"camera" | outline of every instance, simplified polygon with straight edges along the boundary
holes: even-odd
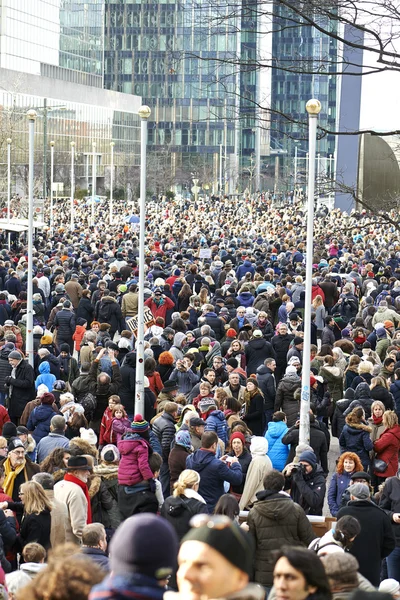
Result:
[[[304,473],[305,471],[305,466],[302,464],[295,464],[292,468],[292,469],[291,473],[293,474],[299,472]]]

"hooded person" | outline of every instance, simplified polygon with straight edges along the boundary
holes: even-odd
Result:
[[[34,382],[35,376],[33,367],[25,360],[19,351],[11,351],[8,357],[9,362],[12,367],[11,375],[5,378],[5,383],[8,388],[9,408],[9,414],[12,421],[17,425],[27,403],[34,399],[36,394]]]
[[[42,395],[40,399],[41,400],[41,404],[35,408],[30,415],[27,425],[28,430],[31,431],[36,444],[38,444],[42,438],[46,437],[50,432],[50,424],[52,417],[57,414],[52,407],[55,402],[54,395],[48,392]]]
[[[364,411],[366,419],[371,418],[371,408],[373,401],[371,397],[371,391],[369,385],[365,382],[363,382],[358,384],[355,390],[354,399],[344,413],[345,418],[356,406],[361,406]]]
[[[176,558],[178,551],[178,539],[174,529],[167,520],[152,514],[145,513],[131,517],[122,523],[115,533],[110,544],[110,557],[111,575],[92,589],[89,600],[119,600],[135,598],[139,600],[162,600],[164,595],[166,582],[176,567]]]
[[[339,439],[339,442],[341,453],[345,452],[353,452],[358,455],[363,465],[364,470],[367,471],[370,466],[370,458],[369,454],[373,449],[373,443],[370,436],[372,430],[365,421],[365,414],[363,409],[361,406],[357,406],[347,414],[346,421]]]
[[[168,458],[168,462],[170,473],[170,489],[172,495],[175,483],[178,479],[182,471],[184,471],[186,467],[186,458],[192,451],[190,435],[189,430],[179,430],[175,436],[175,445],[171,450]]]
[[[295,424],[298,418],[300,406],[299,407],[299,402],[295,397],[295,391],[301,387],[301,381],[298,375],[295,367],[290,365],[286,368],[285,375],[279,383],[276,392],[274,411],[281,411],[286,414],[288,427],[290,427]]]
[[[44,361],[40,363],[38,368],[39,374],[35,381],[35,385],[36,391],[40,384],[44,384],[51,391],[56,380],[56,377],[50,371],[50,365],[48,361]]]
[[[173,344],[169,350],[169,352],[173,355],[174,359],[174,364],[176,364],[178,360],[183,360],[184,354],[182,348],[186,340],[186,335],[181,332],[177,332],[174,336],[173,340]]]
[[[252,459],[248,469],[245,484],[239,505],[241,510],[247,510],[248,507],[253,505],[257,498],[257,493],[264,489],[263,484],[264,478],[273,468],[271,460],[267,455],[268,449],[268,442],[266,438],[259,436],[255,436],[251,439],[250,450]]]
[[[306,514],[313,515],[322,515],[326,486],[325,476],[322,467],[318,465],[316,456],[314,452],[306,450],[300,454],[298,465],[289,465],[285,470],[285,489],[290,489],[291,498],[302,507]]]

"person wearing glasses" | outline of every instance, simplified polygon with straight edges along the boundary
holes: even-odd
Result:
[[[3,488],[5,493],[12,498],[15,502],[19,502],[19,490],[21,485],[27,481],[31,480],[34,474],[40,471],[39,465],[35,464],[26,456],[23,442],[17,437],[13,437],[9,439],[8,448],[8,456],[3,458],[0,455],[0,465],[4,466],[5,478]]]

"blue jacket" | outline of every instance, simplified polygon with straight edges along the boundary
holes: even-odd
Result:
[[[179,392],[185,395],[189,395],[193,388],[199,381],[199,376],[194,373],[192,369],[190,369],[187,371],[181,371],[175,368],[168,379],[177,381],[178,388]]]
[[[209,415],[206,420],[205,431],[214,431],[223,442],[227,446],[228,438],[228,428],[226,420],[224,413],[220,410],[213,410]]]
[[[69,448],[69,440],[66,436],[61,433],[52,432],[48,435],[42,438],[38,444],[36,449],[37,453],[37,462],[40,463],[57,447]]]
[[[40,440],[44,437],[48,436],[50,431],[50,422],[53,416],[58,415],[53,409],[51,405],[42,404],[36,407],[32,412],[29,418],[27,425],[28,430],[32,432],[32,436],[38,445]]]
[[[239,301],[241,306],[248,307],[249,307],[253,306],[255,298],[254,297],[250,292],[243,292],[237,296],[237,300]]]
[[[331,514],[334,518],[340,509],[341,502],[343,494],[348,487],[351,483],[351,476],[352,474],[345,471],[344,470],[342,474],[334,473],[331,480],[328,492],[328,503]]]
[[[134,599],[141,600],[162,600],[164,595],[165,589],[161,587],[156,579],[139,573],[131,573],[120,575],[112,575],[106,578],[99,584],[92,588],[90,595],[91,600],[130,600]]]
[[[199,494],[203,497],[206,502],[209,512],[213,513],[216,504],[221,496],[225,493],[224,486],[224,481],[228,482],[233,486],[239,486],[242,481],[242,469],[240,463],[232,463],[230,467],[223,461],[217,459],[214,453],[207,450],[199,449],[187,457],[186,462],[186,468],[195,470],[200,476]]]
[[[271,461],[274,469],[282,471],[285,466],[289,452],[289,446],[282,443],[282,439],[288,430],[288,427],[286,423],[282,421],[275,422],[271,421],[268,425],[268,429],[265,436],[268,442],[268,450],[267,455]]]
[[[251,262],[247,260],[245,260],[243,264],[238,267],[236,271],[236,275],[239,281],[244,277],[246,273],[251,273],[253,276],[255,272],[255,269]]]
[[[43,361],[39,366],[38,370],[40,374],[35,381],[35,386],[37,390],[40,384],[45,384],[50,392],[51,392],[53,388],[54,383],[56,380],[56,376],[50,373],[50,366],[47,361]]]
[[[392,394],[394,399],[395,407],[395,411],[398,417],[400,417],[400,380],[395,380],[390,386],[390,391]]]

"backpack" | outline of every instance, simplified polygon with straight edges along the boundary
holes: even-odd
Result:
[[[97,401],[95,396],[91,392],[87,392],[77,399],[77,402],[83,406],[84,410],[85,417],[89,423],[93,419],[94,413],[97,406]]]

